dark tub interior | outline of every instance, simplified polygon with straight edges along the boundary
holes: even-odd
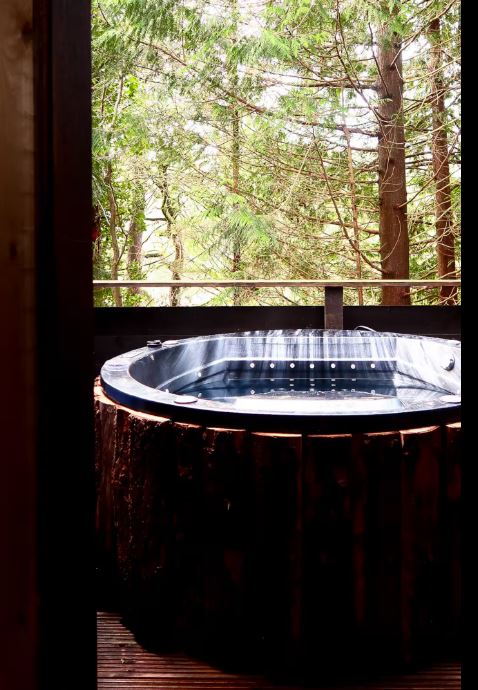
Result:
[[[220,335],[159,343],[123,354],[106,362],[100,373],[106,393],[116,401],[136,409],[200,422],[206,414],[209,423],[218,422],[232,427],[280,421],[288,427],[296,425],[343,426],[351,419],[365,429],[410,421],[410,415],[423,415],[423,423],[458,419],[460,403],[461,346],[457,341],[363,330],[347,331],[302,330],[298,331],[259,331]]]

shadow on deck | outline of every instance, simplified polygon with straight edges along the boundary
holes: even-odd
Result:
[[[144,650],[138,643],[131,632],[123,625],[119,614],[100,612],[98,616],[98,690],[131,690],[152,689],[156,690],[171,689],[206,690],[223,688],[229,690],[294,690],[293,686],[277,685],[261,676],[245,674],[227,673],[217,667],[183,654],[157,654]],[[432,665],[403,675],[382,677],[366,683],[333,686],[333,690],[461,690],[461,671],[459,662],[447,662]],[[319,690],[327,690],[327,687],[323,686]]]

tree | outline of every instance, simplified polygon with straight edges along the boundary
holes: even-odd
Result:
[[[454,0],[394,0],[371,3],[367,0],[279,0],[273,3],[205,0],[103,0],[94,5],[94,135],[95,200],[100,210],[102,232],[97,242],[95,270],[96,277],[148,275],[153,269],[166,278],[266,278],[429,277],[459,270],[450,263],[451,240],[459,245],[459,153],[459,125],[456,11]],[[250,291],[235,289],[201,297],[208,304],[315,303],[316,295],[305,290]],[[385,288],[381,300],[387,304],[410,304],[409,292]],[[197,297],[189,290],[171,289],[168,304],[186,304]],[[360,291],[359,302],[375,301],[376,291]],[[413,301],[439,299],[434,293],[416,293]],[[130,291],[120,297],[124,301],[149,299]],[[440,30],[432,42],[430,28],[437,19]],[[119,297],[110,293],[98,296],[108,304]],[[430,116],[440,119],[440,126],[430,126]],[[439,54],[437,69],[429,69]]]
[[[403,115],[403,95],[402,50],[401,38],[384,16],[379,28],[377,66],[378,71],[377,90],[379,100],[377,110],[379,122],[378,147],[378,169],[380,220],[380,249],[383,279],[409,278],[409,243],[407,217],[407,193],[405,159],[405,139]],[[411,303],[408,289],[384,287],[382,291],[382,303],[388,305],[406,305]],[[392,18],[399,16],[399,3],[393,3]]]
[[[456,272],[452,208],[448,140],[446,122],[445,93],[442,70],[442,50],[440,38],[440,20],[438,16],[430,22],[428,34],[431,48],[430,70],[431,92],[432,126],[432,152],[435,187],[437,270],[438,278],[456,278]],[[456,289],[449,287],[441,287],[440,296],[444,303],[453,304],[456,300]]]

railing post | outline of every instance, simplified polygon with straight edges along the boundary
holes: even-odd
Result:
[[[334,329],[343,330],[343,287],[337,287],[325,287],[324,314],[324,325],[325,329]]]

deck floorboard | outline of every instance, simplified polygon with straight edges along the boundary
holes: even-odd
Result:
[[[221,688],[229,690],[288,690],[294,690],[293,686],[277,685],[261,676],[227,673],[215,666],[180,653],[158,654],[145,650],[135,639],[132,633],[123,625],[119,614],[107,612],[99,612],[98,620],[98,690],[217,690]],[[461,690],[461,675],[460,664],[448,662],[433,665],[417,672],[355,685],[334,686],[332,690]],[[322,686],[319,690],[329,690],[327,686]]]

